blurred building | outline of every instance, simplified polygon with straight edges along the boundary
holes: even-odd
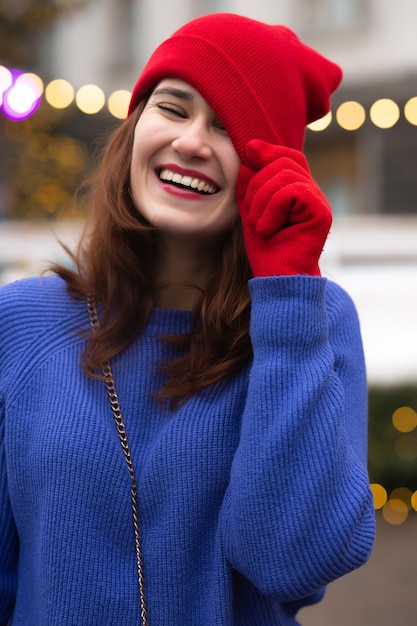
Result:
[[[294,29],[304,41],[339,63],[344,69],[344,80],[333,100],[333,120],[322,132],[307,130],[306,149],[313,173],[330,199],[335,213],[333,232],[326,248],[323,266],[328,275],[347,287],[357,304],[361,318],[371,382],[379,383],[417,380],[417,326],[414,321],[417,305],[417,58],[415,27],[417,20],[417,3],[413,0],[284,0],[157,0],[90,0],[84,9],[59,22],[44,39],[40,59],[43,80],[65,77],[76,89],[90,82],[99,85],[107,95],[118,89],[130,90],[152,50],[184,22],[199,15],[217,11],[234,12],[272,23],[283,23]]]

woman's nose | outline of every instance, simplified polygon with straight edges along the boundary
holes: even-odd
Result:
[[[181,129],[177,137],[173,140],[172,145],[173,149],[186,159],[196,158],[205,159],[205,160],[211,157],[212,153],[209,137],[209,131],[203,121],[196,120]]]

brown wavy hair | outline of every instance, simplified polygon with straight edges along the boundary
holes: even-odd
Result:
[[[100,309],[100,328],[88,335],[88,345],[83,355],[83,366],[87,375],[97,378],[100,365],[128,347],[143,331],[154,303],[155,293],[153,268],[157,248],[155,244],[155,229],[143,219],[133,204],[130,193],[130,169],[134,129],[143,107],[143,102],[110,136],[101,155],[100,164],[89,183],[91,209],[76,252],[70,254],[76,266],[75,272],[66,266],[56,265],[52,269],[66,281],[70,293],[77,298],[94,297]],[[249,331],[250,298],[247,283],[252,274],[245,252],[241,226],[239,221],[224,239],[209,282],[194,313],[194,321],[191,331],[184,335],[164,339],[180,346],[182,355],[163,367],[166,377],[164,386],[158,393],[158,398],[170,400],[171,406],[175,406],[200,391],[226,378],[239,370],[252,354]]]

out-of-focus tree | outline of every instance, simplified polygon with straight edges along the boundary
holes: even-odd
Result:
[[[4,120],[4,132],[9,148],[3,167],[3,172],[9,192],[9,217],[17,220],[64,219],[82,218],[85,213],[84,196],[76,193],[89,170],[89,152],[85,141],[79,137],[75,137],[73,132],[68,133],[68,124],[74,116],[69,113],[52,109],[44,102],[34,116],[20,122],[14,122],[10,120]]]
[[[23,219],[42,219],[79,218],[86,212],[81,198],[75,199],[75,192],[88,174],[90,164],[91,124],[85,121],[85,116],[73,107],[59,111],[43,102],[33,116],[23,121],[15,122],[8,119],[0,113],[0,218]],[[90,0],[0,0],[0,64],[12,68],[27,69],[36,72],[40,47],[45,36],[57,21],[86,6]]]

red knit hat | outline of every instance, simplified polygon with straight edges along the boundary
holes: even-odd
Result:
[[[142,98],[164,78],[180,78],[198,90],[222,122],[226,129],[240,158],[244,160],[246,143],[255,138],[302,150],[306,125],[326,114],[330,107],[330,95],[340,83],[342,76],[341,68],[301,42],[295,34],[286,27],[266,24],[246,17],[233,14],[221,13],[206,15],[193,20],[182,27],[156,49],[150,58],[134,87],[129,108],[129,114],[134,110]]]

